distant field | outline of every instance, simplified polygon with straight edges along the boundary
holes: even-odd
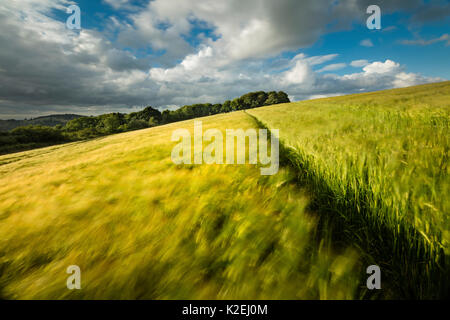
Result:
[[[172,132],[177,128],[193,129],[193,120],[165,126],[111,136],[94,140],[47,148],[0,157],[0,297],[10,299],[71,299],[75,298],[118,299],[356,299],[362,269],[354,251],[341,248],[339,253],[334,252],[328,239],[318,239],[316,232],[316,216],[305,209],[309,198],[294,183],[295,175],[288,169],[283,169],[274,177],[261,177],[259,169],[253,166],[175,166],[169,157],[174,144],[170,140]],[[205,129],[209,127],[228,129],[255,127],[256,123],[242,111],[231,114],[202,118]],[[69,291],[66,287],[66,268],[70,265],[81,266],[82,290]]]
[[[68,121],[82,117],[83,116],[71,114],[63,114],[61,115],[54,115],[38,117],[33,119],[23,120],[0,120],[0,132],[6,132],[13,129],[21,126],[40,125],[45,126],[49,126],[53,127],[59,125],[65,125]]]
[[[369,255],[369,259],[389,272],[386,278],[404,298],[442,297],[449,294],[449,283],[450,199],[449,151],[450,145],[450,81],[430,85],[294,103],[255,109],[248,112],[269,128],[281,128],[280,137],[286,147],[285,154],[298,172],[302,181],[307,184],[315,199],[315,206],[333,218],[334,227],[345,231],[353,242]]]

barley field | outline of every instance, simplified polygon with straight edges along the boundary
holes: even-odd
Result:
[[[307,209],[309,202],[308,194],[297,184],[294,172],[289,168],[284,168],[275,176],[261,176],[258,167],[246,165],[175,165],[170,158],[172,148],[171,133],[178,128],[193,129],[193,120],[179,123],[91,140],[35,150],[0,157],[0,297],[4,299],[356,299],[362,269],[356,250],[349,247],[336,250],[327,237],[319,238],[317,230],[317,216]],[[204,128],[254,128],[256,124],[251,117],[242,112],[202,118]],[[66,268],[77,264],[81,270],[81,290],[68,290],[66,286]]]
[[[413,298],[437,298],[448,297],[449,291],[450,191],[449,158],[450,136],[450,81],[435,84],[339,97],[322,99],[260,108],[248,111],[264,127],[281,129],[280,134],[286,160],[297,172],[298,180],[307,185],[313,198],[314,208],[328,218],[326,225],[342,231],[337,234],[357,246],[365,256],[366,261],[379,265],[384,272],[385,288],[392,290],[394,297]]]
[[[204,128],[232,129],[267,128],[280,130],[282,168],[275,176],[262,176],[257,165],[175,165],[171,159],[171,152],[176,143],[170,140],[175,129],[185,128],[193,132],[194,120],[79,142],[0,156],[0,298],[7,299],[432,299],[449,297],[449,157],[450,82],[422,86],[285,104],[201,118]],[[380,266],[382,275],[382,290],[369,291],[366,286],[366,268],[372,264]],[[77,264],[81,270],[81,290],[67,290],[67,268]]]

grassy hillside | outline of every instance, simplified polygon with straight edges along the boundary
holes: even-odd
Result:
[[[247,165],[174,165],[170,158],[172,148],[171,133],[178,128],[193,129],[193,120],[148,129],[0,157],[0,298],[63,298],[244,299],[423,298],[442,298],[448,296],[449,280],[449,159],[450,82],[423,86],[280,105],[202,118],[204,129],[255,128],[260,125],[280,130],[284,166],[276,176],[260,176],[259,168]],[[370,264],[380,265],[382,274],[382,289],[373,295],[365,289],[366,267]],[[70,265],[79,265],[82,273],[82,290],[71,291],[66,288],[66,268]]]
[[[328,240],[317,238],[315,214],[307,211],[308,197],[294,182],[295,175],[288,169],[283,169],[274,177],[261,176],[259,169],[253,166],[227,166],[223,165],[175,166],[170,158],[172,148],[171,135],[176,128],[193,129],[193,120],[165,126],[111,136],[94,140],[47,148],[0,157],[0,294],[2,298],[61,299],[79,298],[150,299],[256,299],[355,298],[360,276],[366,270],[359,265],[354,251],[341,248],[340,252],[334,252]],[[254,127],[256,123],[242,111],[231,114],[202,118],[205,131],[209,127],[225,129]],[[78,265],[81,269],[81,290],[70,291],[66,287],[68,265]]]
[[[331,225],[347,233],[346,237],[368,254],[367,260],[380,265],[387,283],[399,295],[410,298],[425,298],[442,297],[448,295],[449,281],[450,199],[449,153],[450,141],[450,82],[378,92],[265,107],[248,111],[265,126],[281,130],[280,134],[289,162],[296,168],[301,181],[308,184],[311,192],[314,196],[314,207],[332,219]]]

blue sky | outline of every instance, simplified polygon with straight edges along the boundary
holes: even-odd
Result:
[[[19,118],[56,113],[98,114],[115,111],[128,112],[150,105],[163,109],[199,102],[222,102],[250,91],[263,90],[284,90],[292,100],[298,100],[407,86],[450,79],[450,7],[448,1],[435,0],[359,1],[318,0],[312,1],[282,0],[215,1],[209,0],[155,0],[151,1],[107,0],[25,0],[20,5],[16,2],[1,2],[0,7],[0,23],[4,31],[0,37],[0,118]],[[366,8],[372,4],[380,5],[382,30],[369,30],[366,25]],[[68,15],[65,11],[70,4],[79,5],[81,12],[81,30],[69,30],[65,23]]]
[[[402,40],[429,39],[436,39],[445,34],[450,34],[450,20],[419,26],[409,26],[407,22],[410,15],[405,13],[382,14],[382,30],[368,30],[365,25],[354,23],[351,30],[334,33],[326,34],[316,43],[302,51],[310,55],[318,55],[322,52],[339,52],[342,57],[335,62],[344,62],[349,60],[366,59],[370,61],[389,59],[395,60],[408,67],[408,71],[422,73],[429,76],[450,79],[450,46],[444,41],[428,45],[408,45],[402,44]],[[370,39],[375,46],[369,47],[360,46],[360,42],[366,39]],[[346,68],[337,72],[341,74],[352,71]]]

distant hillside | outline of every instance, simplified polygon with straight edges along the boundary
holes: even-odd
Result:
[[[59,115],[55,115],[43,116],[32,119],[22,120],[13,120],[15,119],[7,120],[0,120],[0,131],[8,131],[21,126],[36,125],[48,126],[52,127],[58,125],[65,125],[68,121],[82,117],[84,117],[80,115],[70,114],[63,114]]]

